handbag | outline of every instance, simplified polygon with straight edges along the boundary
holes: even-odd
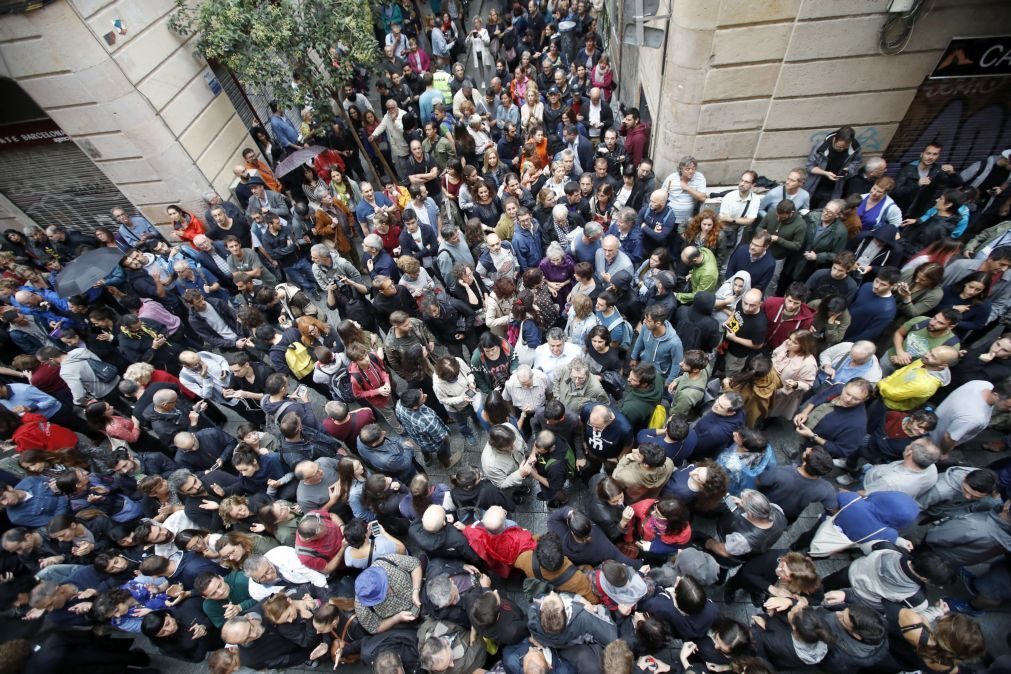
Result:
[[[809,549],[809,556],[813,558],[822,558],[829,557],[857,546],[883,531],[885,526],[855,541],[850,539],[835,522],[836,518],[847,508],[854,503],[865,499],[861,497],[851,501],[844,506],[839,511],[823,521],[818,527]]]

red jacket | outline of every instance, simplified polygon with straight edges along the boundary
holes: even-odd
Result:
[[[536,541],[530,531],[518,526],[511,527],[498,534],[493,534],[480,525],[467,527],[462,531],[475,553],[488,564],[489,570],[502,578],[508,578],[518,556],[524,552],[536,549]]]
[[[56,451],[74,448],[78,445],[78,438],[74,432],[66,428],[50,422],[44,416],[30,412],[25,412],[21,418],[21,424],[14,432],[12,438],[17,452],[23,452],[30,449],[38,449],[46,451]]]
[[[768,320],[768,328],[766,344],[768,349],[774,349],[786,341],[791,333],[800,329],[810,329],[816,312],[804,303],[796,315],[788,317],[784,315],[784,297],[771,297],[764,302],[764,310]]]
[[[637,165],[642,162],[648,148],[650,127],[641,122],[631,129],[621,129],[621,133],[624,137],[624,146],[626,151],[630,158],[633,165]]]

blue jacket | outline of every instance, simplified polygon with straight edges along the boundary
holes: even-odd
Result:
[[[891,491],[875,492],[863,497],[849,491],[841,491],[838,496],[839,508],[835,517],[835,523],[852,542],[866,539],[870,541],[887,541],[893,543],[901,534],[902,530],[914,523],[919,516],[920,510],[918,503],[906,493]]]
[[[409,255],[416,258],[420,263],[425,258],[434,258],[438,250],[439,243],[437,235],[433,227],[419,222],[419,227],[421,234],[422,243],[420,247],[418,245],[412,234],[405,228],[402,229],[399,239],[402,255]]]
[[[36,528],[44,526],[58,514],[68,513],[70,509],[70,502],[66,496],[54,494],[48,485],[49,479],[44,477],[27,477],[16,484],[15,489],[27,492],[31,495],[29,499],[16,505],[7,507],[6,511],[11,523],[20,526]]]
[[[61,403],[55,398],[32,385],[24,384],[10,383],[5,385],[8,391],[8,398],[0,398],[0,404],[11,410],[18,406],[23,406],[34,412],[38,413],[49,419],[61,409]]]
[[[514,253],[521,271],[531,268],[536,268],[543,257],[543,248],[539,231],[533,231],[527,230],[522,227],[516,227],[511,241]]]
[[[725,469],[729,477],[728,491],[732,495],[738,496],[745,489],[755,489],[757,479],[761,474],[777,465],[775,454],[771,444],[767,445],[760,459],[755,462],[746,462],[741,460],[741,455],[738,451],[738,447],[735,443],[717,457],[717,463]]]
[[[826,441],[824,447],[833,458],[845,458],[859,450],[860,445],[867,433],[868,424],[866,407],[862,404],[851,407],[836,407],[829,413],[822,417],[812,430]],[[841,393],[844,385],[837,384],[826,388],[811,397],[807,402],[815,407],[831,401]],[[811,442],[807,442],[804,446],[810,446]]]
[[[633,264],[637,269],[644,258],[642,247],[643,235],[643,230],[639,227],[633,227],[625,238],[623,239],[617,224],[613,223],[606,233],[617,237],[620,242],[621,250],[632,260]]]
[[[377,471],[388,475],[406,485],[417,474],[414,464],[412,448],[406,444],[402,439],[388,435],[382,444],[375,447],[370,447],[358,439],[357,444],[358,454],[365,463]]]
[[[665,333],[658,338],[649,329],[643,328],[640,332],[631,352],[631,359],[633,360],[653,363],[659,372],[665,374],[665,380],[668,384],[681,374],[680,365],[684,354],[682,342],[669,321],[664,321]]]
[[[280,114],[271,115],[270,122],[271,129],[280,146],[286,151],[290,146],[299,144],[298,139],[299,134],[292,123],[284,116]]]
[[[721,416],[710,411],[701,417],[694,427],[697,434],[697,442],[693,458],[711,458],[716,456],[730,445],[732,441],[733,433],[745,425],[745,414],[743,408],[731,416]]]

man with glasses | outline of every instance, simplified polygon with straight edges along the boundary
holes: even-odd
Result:
[[[686,155],[679,161],[677,170],[666,178],[661,186],[667,193],[667,202],[674,213],[678,223],[687,223],[693,216],[697,205],[705,201],[707,197],[706,192],[707,184],[704,175],[697,170],[697,161],[692,155]]]
[[[759,208],[758,217],[763,219],[769,210],[774,208],[780,201],[787,199],[793,202],[798,210],[804,211],[810,209],[810,194],[802,187],[808,174],[804,167],[796,167],[789,172],[783,184],[777,186],[769,190],[762,198]]]
[[[790,280],[805,281],[813,271],[831,266],[837,254],[843,251],[847,245],[848,232],[841,218],[847,204],[841,199],[833,199],[827,203],[823,209],[809,212],[805,217],[808,223],[814,223],[814,236],[806,244],[802,257],[796,259],[791,269],[784,270],[785,279],[781,276],[780,287],[785,288]]]
[[[489,288],[497,279],[502,278],[516,279],[519,269],[519,265],[513,252],[511,242],[502,242],[498,235],[491,233],[486,236],[487,250],[481,255],[476,268],[478,274]]]
[[[163,238],[156,228],[144,217],[140,215],[129,216],[123,208],[112,208],[111,214],[114,220],[120,224],[118,234],[128,246],[138,246],[151,239],[159,239]]]
[[[754,170],[747,170],[741,174],[738,184],[738,190],[730,192],[722,197],[719,212],[719,218],[724,224],[723,235],[729,248],[735,247],[741,237],[741,233],[751,227],[757,218],[761,198],[752,191],[758,176]]]
[[[615,235],[608,235],[603,238],[600,248],[595,252],[595,271],[598,278],[606,284],[611,283],[612,276],[621,271],[625,271],[634,276],[635,270],[632,261],[621,249],[621,243]]]
[[[257,670],[272,669],[284,669],[303,665],[312,651],[309,646],[301,646],[283,636],[275,630],[267,630],[259,613],[252,612],[229,618],[222,628],[222,640],[229,646],[237,648],[240,662],[244,667]]]

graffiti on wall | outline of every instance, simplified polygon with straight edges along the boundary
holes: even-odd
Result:
[[[988,77],[971,79],[926,80],[920,87],[884,154],[889,163],[889,173],[897,172],[901,166],[917,159],[924,146],[932,142],[942,146],[942,161],[953,164],[957,168],[962,168],[1011,146],[1011,77]]]

